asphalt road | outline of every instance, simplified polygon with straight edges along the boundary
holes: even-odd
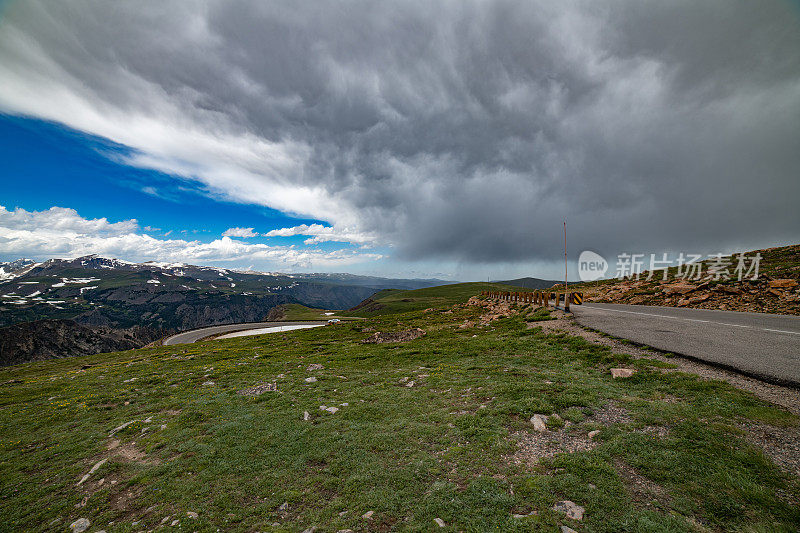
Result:
[[[169,337],[163,341],[163,345],[172,345],[192,343],[209,336],[238,331],[282,326],[297,325],[324,324],[327,322],[321,321],[301,321],[299,322],[265,322],[223,325],[207,327],[188,331]]]
[[[743,373],[777,383],[800,386],[800,317],[786,315],[635,305],[589,303],[571,306],[571,310],[580,324],[602,332],[667,351],[738,370]]]

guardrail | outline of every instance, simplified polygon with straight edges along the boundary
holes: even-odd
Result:
[[[481,295],[490,298],[505,301],[525,304],[530,303],[548,308],[553,300],[553,307],[558,306],[560,302],[564,302],[565,309],[569,310],[569,304],[581,305],[583,301],[583,292],[567,292],[555,290],[538,290],[526,292],[504,291],[482,291]]]

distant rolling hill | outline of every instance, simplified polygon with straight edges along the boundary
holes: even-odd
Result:
[[[503,281],[497,281],[493,283],[497,283],[530,289],[537,290],[550,288],[559,283],[563,283],[563,281],[547,280],[530,277],[525,277],[516,279]]]
[[[338,314],[345,316],[352,316],[371,317],[381,315],[423,310],[430,307],[454,305],[468,301],[470,297],[480,294],[483,290],[508,291],[518,291],[524,289],[519,286],[514,286],[504,283],[468,282],[411,290],[398,290],[388,289],[380,291],[346,312]]]

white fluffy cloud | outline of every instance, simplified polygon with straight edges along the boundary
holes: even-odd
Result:
[[[326,242],[344,242],[366,246],[367,245],[375,244],[378,240],[376,236],[365,232],[361,232],[353,228],[339,228],[321,225],[321,224],[302,225],[272,230],[264,234],[264,236],[271,237],[284,237],[302,235],[311,237],[303,242],[308,245]]]
[[[253,231],[255,229],[251,227],[247,228],[234,227],[226,230],[222,235],[223,236],[231,237],[250,238],[258,236],[259,234]]]
[[[23,256],[41,259],[56,257],[62,258],[98,254],[134,261],[156,260],[205,264],[219,262],[247,262],[263,269],[327,269],[380,259],[381,255],[343,250],[323,251],[312,249],[301,249],[291,246],[272,246],[264,244],[248,244],[225,236],[212,242],[190,241],[179,239],[158,239],[138,232],[138,225],[135,219],[113,223],[105,219],[84,219],[73,209],[56,207],[43,211],[27,211],[19,208],[11,211],[0,205],[0,253],[9,257]]]
[[[135,219],[114,223],[110,223],[106,218],[94,219],[86,219],[80,216],[76,210],[70,208],[52,207],[45,211],[27,211],[20,208],[10,211],[0,205],[0,227],[7,231],[17,230],[22,231],[33,229],[42,232],[52,232],[68,235],[89,234],[107,236],[128,234],[138,231],[139,227]]]

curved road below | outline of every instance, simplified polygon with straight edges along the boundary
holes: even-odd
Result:
[[[570,307],[579,324],[618,337],[735,370],[772,382],[800,387],[800,317],[787,315],[636,305],[587,303]]]
[[[233,324],[205,327],[180,333],[164,339],[162,344],[166,346],[181,344],[193,343],[210,336],[233,332],[281,326],[300,325],[325,325],[326,321],[296,321],[294,322],[269,322],[247,323]]]

